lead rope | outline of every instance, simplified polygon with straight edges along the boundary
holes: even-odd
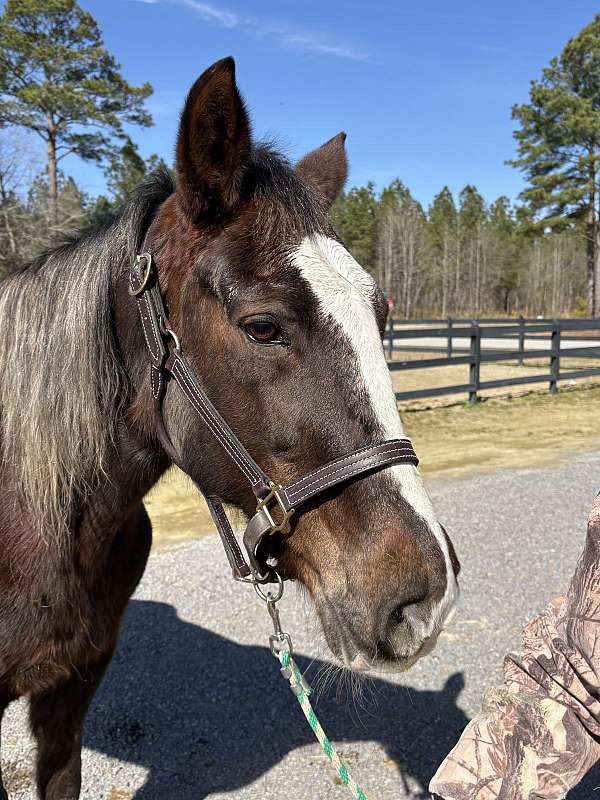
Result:
[[[276,603],[280,600],[283,593],[283,581],[280,574],[275,572],[279,584],[275,595],[270,591],[264,592],[259,584],[254,584],[257,593],[261,599],[265,601],[267,609],[273,623],[274,632],[269,638],[271,652],[279,661],[281,665],[280,672],[287,681],[292,692],[296,698],[309,725],[325,754],[336,771],[342,784],[348,787],[353,796],[357,800],[368,800],[367,796],[351,775],[348,770],[343,760],[336,750],[320,724],[309,698],[312,690],[292,657],[293,647],[291,637],[282,630]]]

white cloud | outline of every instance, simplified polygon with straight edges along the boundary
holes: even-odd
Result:
[[[371,60],[366,52],[353,48],[348,44],[316,31],[297,29],[289,23],[273,19],[265,19],[242,15],[200,0],[129,0],[152,5],[161,4],[178,5],[193,13],[209,24],[228,29],[241,29],[258,36],[272,38],[285,46],[307,52],[312,52],[342,59],[366,62]]]
[[[237,27],[244,21],[239,15],[196,0],[179,0],[177,4],[181,5],[188,8],[202,17],[205,21],[217,24],[225,28],[232,29]]]
[[[318,35],[308,34],[291,34],[284,37],[285,42],[292,46],[309,51],[322,53],[340,58],[359,61],[370,61],[369,57],[366,53],[354,50],[342,44],[328,42]]]

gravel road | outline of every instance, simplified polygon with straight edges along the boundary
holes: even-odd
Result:
[[[154,556],[127,615],[119,650],[88,717],[85,740],[82,799],[90,800],[200,800],[204,798],[327,798],[345,800],[347,790],[336,784],[266,646],[270,621],[251,589],[230,581],[218,540],[212,536]],[[549,598],[565,588],[584,539],[587,514],[600,481],[599,454],[554,468],[482,474],[463,481],[432,481],[430,489],[439,512],[453,538],[462,563],[462,598],[456,615],[434,653],[398,679],[376,679],[364,686],[362,698],[353,699],[348,685],[326,687],[317,700],[318,716],[372,800],[425,799],[428,780],[479,704],[485,686],[498,677],[502,654],[517,644],[520,628]],[[29,781],[33,747],[27,735],[23,703],[10,707],[2,730],[2,758],[11,800],[35,797]],[[303,669],[314,659],[308,678],[313,681],[328,659],[306,601],[291,588],[282,602],[281,613],[285,628],[292,632]],[[600,781],[598,774],[569,795],[569,800],[589,800]]]

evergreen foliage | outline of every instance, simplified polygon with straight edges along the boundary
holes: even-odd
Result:
[[[600,182],[600,14],[575,37],[568,42],[560,56],[552,59],[539,80],[532,80],[529,103],[514,105],[512,113],[519,126],[514,134],[518,145],[518,158],[510,162],[525,173],[528,185],[521,195],[527,209],[526,223],[535,231],[569,229],[579,233],[585,240],[587,264],[587,293],[588,307],[594,316],[600,315],[600,232],[598,222]]]
[[[100,162],[114,152],[114,139],[125,139],[123,123],[149,126],[152,118],[144,107],[144,100],[153,92],[149,83],[139,87],[131,86],[121,74],[119,65],[104,47],[96,20],[73,0],[6,0],[0,22],[0,124],[26,128],[40,136],[46,145],[49,200],[52,218],[56,222],[58,185],[58,164],[66,155],[75,154],[84,160]]]

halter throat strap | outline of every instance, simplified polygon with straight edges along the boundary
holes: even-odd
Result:
[[[157,435],[167,454],[178,466],[182,466],[179,456],[167,432],[162,411],[163,401],[169,379],[174,380],[196,414],[246,479],[257,501],[256,511],[247,524],[243,537],[245,557],[218,497],[205,497],[235,579],[261,583],[272,579],[273,571],[267,562],[269,556],[268,537],[277,532],[289,535],[291,528],[290,518],[306,503],[333,487],[387,466],[400,463],[418,465],[418,459],[409,439],[394,439],[362,448],[317,468],[287,486],[282,486],[271,479],[258,465],[204,392],[191,365],[182,353],[179,339],[169,323],[151,253],[147,250],[137,256],[129,274],[129,293],[136,302],[150,363],[150,379]]]

